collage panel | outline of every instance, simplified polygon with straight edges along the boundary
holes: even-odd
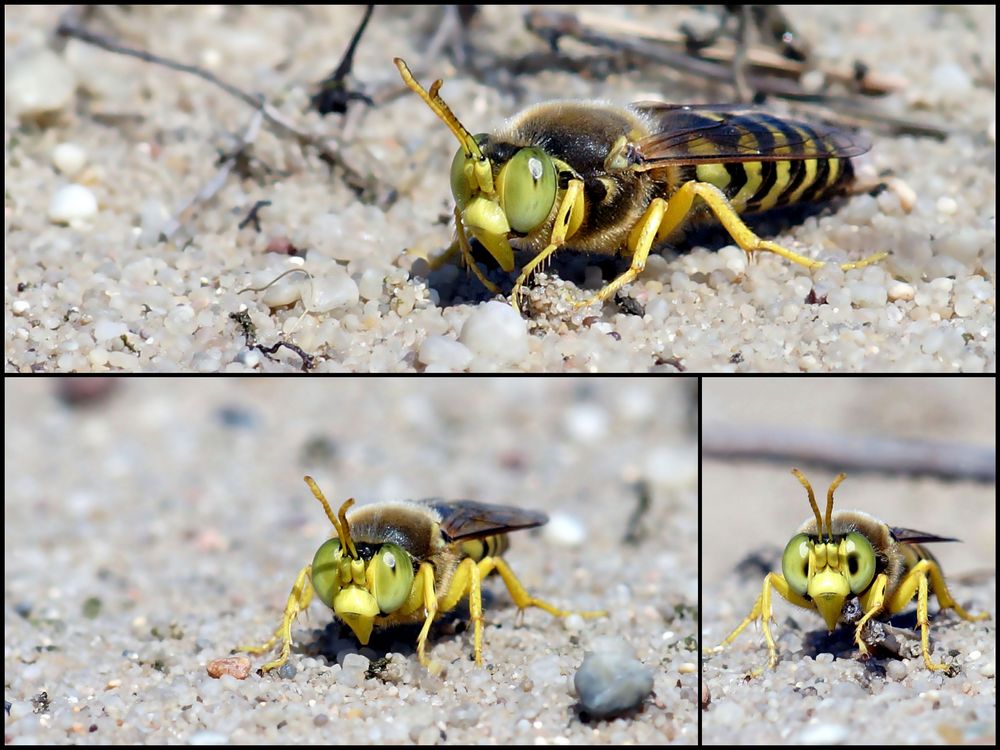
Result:
[[[7,743],[196,744],[523,744],[698,744],[698,384],[696,379],[474,378],[460,379],[9,378],[5,380],[5,735]]]
[[[851,743],[861,727],[864,744],[990,744],[995,736],[995,559],[995,381],[990,378],[792,378],[712,379],[703,380],[701,533],[703,682],[701,719],[703,744],[826,745]]]

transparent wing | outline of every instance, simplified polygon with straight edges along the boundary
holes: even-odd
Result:
[[[548,518],[544,513],[509,506],[495,505],[468,500],[452,501],[444,501],[439,499],[421,500],[441,515],[441,529],[448,541],[480,538],[496,534],[540,526],[548,522]]]
[[[633,109],[653,121],[654,133],[634,142],[629,154],[630,169],[641,171],[672,165],[693,165],[724,162],[797,160],[819,158],[850,158],[865,153],[871,146],[869,139],[862,134],[835,127],[779,117],[759,110],[741,108],[737,105],[675,105],[651,102],[632,104]]]

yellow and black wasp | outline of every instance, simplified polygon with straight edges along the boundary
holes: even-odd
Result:
[[[851,159],[869,150],[870,144],[862,135],[840,129],[728,106],[639,103],[623,108],[602,103],[569,101],[546,103],[528,108],[492,134],[471,135],[439,95],[440,80],[427,91],[414,78],[403,60],[395,59],[402,78],[449,127],[461,144],[451,166],[451,187],[456,203],[457,240],[444,258],[458,252],[488,290],[499,292],[473,262],[470,235],[481,243],[505,272],[514,270],[514,249],[533,254],[515,281],[510,301],[517,308],[519,291],[532,273],[560,249],[631,257],[630,267],[581,306],[608,299],[643,272],[650,250],[690,224],[713,216],[748,255],[766,250],[812,269],[825,264],[758,237],[739,216],[793,204],[824,200],[849,192],[855,179]],[[863,260],[841,265],[846,270],[879,261],[886,254],[877,253]]]
[[[795,468],[793,473],[806,490],[814,518],[805,522],[786,545],[781,561],[782,573],[771,572],[765,577],[760,595],[745,619],[719,646],[707,651],[713,654],[733,642],[750,623],[760,620],[769,652],[768,667],[773,669],[778,662],[777,650],[771,632],[772,590],[794,605],[815,611],[822,617],[830,633],[841,623],[854,627],[854,640],[864,658],[870,654],[865,628],[873,618],[886,618],[902,611],[916,597],[922,657],[928,670],[954,672],[953,666],[932,661],[929,646],[928,597],[933,592],[941,609],[953,609],[961,619],[972,621],[987,618],[987,613],[972,615],[959,605],[948,589],[940,564],[924,545],[933,542],[950,542],[958,540],[900,527],[894,527],[862,511],[833,511],[833,493],[847,475],[839,474],[828,489],[825,517],[821,515],[812,487],[804,475]]]
[[[292,622],[309,606],[314,594],[351,629],[361,644],[367,645],[373,630],[409,623],[424,623],[416,642],[420,663],[428,665],[425,649],[431,623],[466,599],[474,626],[474,654],[477,665],[482,665],[483,619],[480,582],[493,571],[499,573],[518,609],[538,607],[559,618],[572,614],[528,594],[501,556],[508,546],[507,532],[541,526],[549,519],[537,511],[470,501],[446,501],[438,500],[383,502],[360,507],[347,514],[355,500],[345,501],[336,516],[316,483],[308,475],[305,480],[338,533],[319,547],[312,562],[300,570],[287,601],[281,622],[270,640],[260,646],[241,646],[238,650],[262,654],[281,642],[280,656],[262,666],[261,673],[283,666],[290,656]],[[584,617],[601,616],[604,612],[580,612]]]

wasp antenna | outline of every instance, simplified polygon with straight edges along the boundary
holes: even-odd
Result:
[[[337,528],[341,538],[341,542],[348,551],[351,558],[357,561],[358,555],[353,540],[350,534],[350,527],[347,521],[346,514],[347,510],[356,503],[354,499],[350,498],[343,503],[339,510],[340,526]]]
[[[821,541],[824,533],[823,523],[813,490],[810,483],[801,471],[796,468],[792,470],[792,474],[797,478],[807,491],[810,504],[816,518],[818,533]]]
[[[460,122],[440,96],[439,91],[443,81],[437,79],[428,92],[415,79],[405,62],[399,58],[394,58],[394,62],[405,84],[422,98],[425,102],[449,128],[457,138],[465,150],[467,155],[482,160],[483,155],[475,139]]]
[[[835,478],[828,491],[826,514],[826,521],[830,536],[831,542],[833,537],[832,532],[832,523],[833,497],[836,489],[846,477],[846,473],[842,472]]]
[[[336,530],[344,548],[353,559],[357,559],[356,549],[350,536],[349,529],[346,519],[346,511],[355,501],[351,498],[341,506],[339,513],[340,519],[333,513],[332,509],[321,490],[311,476],[305,475],[304,480],[310,488],[316,499],[321,503],[328,518]]]

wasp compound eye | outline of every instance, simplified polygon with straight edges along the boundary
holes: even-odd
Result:
[[[334,599],[339,592],[342,584],[341,573],[343,555],[340,541],[337,537],[326,541],[316,552],[312,565],[311,575],[313,586],[317,595],[323,603],[332,608]]]
[[[538,148],[524,148],[519,151],[504,168],[499,182],[500,200],[512,229],[520,233],[529,233],[543,223],[550,213],[555,202],[557,185],[556,174],[551,158]]]
[[[384,613],[390,613],[395,611],[406,601],[410,594],[414,576],[412,563],[408,554],[400,547],[394,544],[384,544],[370,563],[371,571],[372,590],[379,608]]]
[[[784,551],[782,558],[782,570],[784,577],[793,591],[803,596],[807,590],[808,580],[809,540],[807,534],[797,534],[789,542]]]
[[[848,580],[852,593],[858,594],[864,591],[869,585],[874,577],[876,560],[874,551],[870,542],[864,535],[856,532],[850,532],[845,539],[845,550],[848,569]]]

